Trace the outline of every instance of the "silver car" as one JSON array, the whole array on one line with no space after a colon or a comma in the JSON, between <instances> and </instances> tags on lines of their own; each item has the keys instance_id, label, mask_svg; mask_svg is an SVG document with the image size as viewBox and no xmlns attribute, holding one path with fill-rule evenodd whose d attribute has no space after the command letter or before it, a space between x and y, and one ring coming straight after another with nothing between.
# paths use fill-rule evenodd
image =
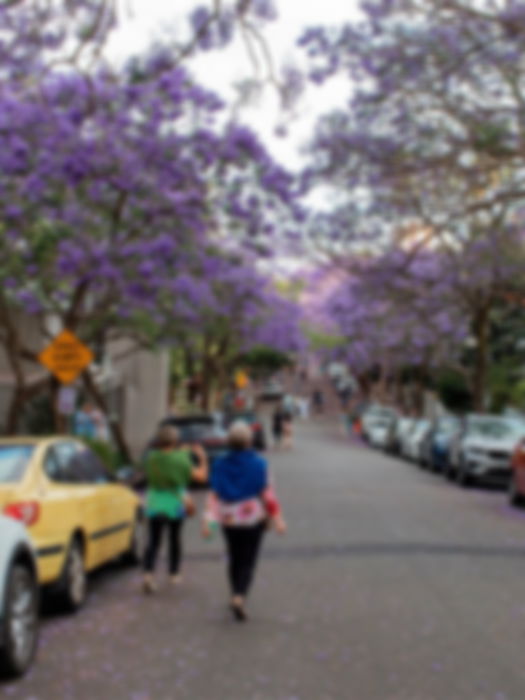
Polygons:
<instances>
[{"instance_id":1,"label":"silver car","mask_svg":"<svg viewBox=\"0 0 525 700\"><path fill-rule=\"evenodd\" d=\"M489 482L507 484L511 475L511 456L516 446L525 436L525 422L511 418L492 415L482 415L470 414L467 419L462 435L456 442L451 462L456 478L461 485L466 486L475 482Z\"/></svg>"},{"instance_id":2,"label":"silver car","mask_svg":"<svg viewBox=\"0 0 525 700\"><path fill-rule=\"evenodd\" d=\"M366 408L361 419L363 437L369 442L382 447L386 446L388 434L388 429L395 420L397 415L396 410L390 407L377 404L372 404Z\"/></svg>"},{"instance_id":3,"label":"silver car","mask_svg":"<svg viewBox=\"0 0 525 700\"><path fill-rule=\"evenodd\" d=\"M23 524L0 514L0 674L4 677L14 677L22 675L31 665L36 651L38 638L39 588L37 581L37 567L34 552L28 535Z\"/></svg>"}]
</instances>

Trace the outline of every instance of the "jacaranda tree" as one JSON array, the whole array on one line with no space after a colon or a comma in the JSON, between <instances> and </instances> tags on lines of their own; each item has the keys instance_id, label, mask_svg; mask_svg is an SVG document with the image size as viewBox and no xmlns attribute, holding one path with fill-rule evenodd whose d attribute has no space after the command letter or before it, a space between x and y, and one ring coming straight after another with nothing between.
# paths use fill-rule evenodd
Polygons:
<instances>
[{"instance_id":1,"label":"jacaranda tree","mask_svg":"<svg viewBox=\"0 0 525 700\"><path fill-rule=\"evenodd\" d=\"M164 333L166 325L192 331L181 308L190 298L192 310L207 310L214 281L222 282L221 256L239 250L239 268L244 264L244 254L269 256L280 240L291 236L301 213L296 205L293 179L270 156L250 131L237 123L221 124L217 118L223 106L218 97L200 87L165 47L134 58L120 71L98 59L101 47L116 18L109 2L81 0L63 5L59 3L10 2L0 9L7 37L0 61L0 217L2 263L0 267L0 342L6 351L16 381L8 427L15 430L21 407L30 394L25 363L36 363L36 348L26 343L15 317L20 308L39 321L44 339L48 333L47 319L54 317L89 343L124 336L143 344ZM263 10L255 3L238 3L232 21ZM54 24L64 9L69 21ZM88 372L86 376L87 388L96 389ZM197 27L195 38L202 41L204 29ZM163 303L172 300L167 320ZM210 256L210 245L221 252ZM88 71L87 56L95 65Z\"/></svg>"},{"instance_id":2,"label":"jacaranda tree","mask_svg":"<svg viewBox=\"0 0 525 700\"><path fill-rule=\"evenodd\" d=\"M525 3L507 3L450 1L434 3L411 0L371 0L362 3L362 19L336 29L313 28L301 39L312 61L311 78L320 82L339 72L349 77L349 107L321 118L311 144L312 161L305 174L305 184L328 184L337 194L340 205L324 224L339 249L344 242L353 250L390 256L400 247L400 231L410 231L412 257L432 251L448 261L442 268L449 290L443 299L466 314L477 350L472 375L475 405L482 407L487 379L488 333L491 311L509 284L522 284L521 266L523 217L522 200L523 118ZM403 275L406 267L387 267L392 274ZM396 282L392 276L383 278L384 286Z\"/></svg>"}]
</instances>

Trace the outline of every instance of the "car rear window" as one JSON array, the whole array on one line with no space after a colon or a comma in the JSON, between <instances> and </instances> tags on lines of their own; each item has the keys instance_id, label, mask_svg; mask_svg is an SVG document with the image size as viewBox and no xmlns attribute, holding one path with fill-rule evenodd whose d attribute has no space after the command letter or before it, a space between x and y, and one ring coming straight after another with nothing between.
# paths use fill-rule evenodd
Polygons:
<instances>
[{"instance_id":1,"label":"car rear window","mask_svg":"<svg viewBox=\"0 0 525 700\"><path fill-rule=\"evenodd\" d=\"M190 442L202 440L212 432L213 428L213 424L192 424L194 425L177 426L181 442Z\"/></svg>"},{"instance_id":2,"label":"car rear window","mask_svg":"<svg viewBox=\"0 0 525 700\"><path fill-rule=\"evenodd\" d=\"M237 421L242 421L250 423L255 422L256 418L254 412L234 412L230 417L230 423Z\"/></svg>"},{"instance_id":3,"label":"car rear window","mask_svg":"<svg viewBox=\"0 0 525 700\"><path fill-rule=\"evenodd\" d=\"M30 459L35 449L33 445L8 445L0 446L0 483L15 483L20 481L23 477L26 471Z\"/></svg>"}]
</instances>

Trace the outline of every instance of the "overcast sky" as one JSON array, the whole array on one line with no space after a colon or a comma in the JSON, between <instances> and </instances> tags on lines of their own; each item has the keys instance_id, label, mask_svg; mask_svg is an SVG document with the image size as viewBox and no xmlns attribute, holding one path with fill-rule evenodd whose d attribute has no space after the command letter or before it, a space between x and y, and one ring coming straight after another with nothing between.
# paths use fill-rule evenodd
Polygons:
<instances>
[{"instance_id":1,"label":"overcast sky","mask_svg":"<svg viewBox=\"0 0 525 700\"><path fill-rule=\"evenodd\" d=\"M298 150L311 131L317 115L331 106L342 105L348 94L348 86L339 79L320 89L314 88L309 89L300 104L300 116L289 125L289 136L285 138L275 137L275 131L280 115L277 96L271 89L267 89L256 105L244 108L241 119L250 124L261 136L273 154L289 167L297 167L300 163ZM156 39L175 34L181 37L187 30L187 15L201 2L197 0L120 0L123 16L120 26L108 47L112 57L123 57L153 44ZM301 64L302 52L295 47L295 41L305 27L320 24L336 25L356 16L357 0L277 0L280 19L267 25L265 35L277 67L284 63ZM187 64L201 83L215 90L228 99L233 99L236 93L232 87L234 83L253 76L254 71L242 42L238 42L224 50L204 53Z\"/></svg>"}]
</instances>

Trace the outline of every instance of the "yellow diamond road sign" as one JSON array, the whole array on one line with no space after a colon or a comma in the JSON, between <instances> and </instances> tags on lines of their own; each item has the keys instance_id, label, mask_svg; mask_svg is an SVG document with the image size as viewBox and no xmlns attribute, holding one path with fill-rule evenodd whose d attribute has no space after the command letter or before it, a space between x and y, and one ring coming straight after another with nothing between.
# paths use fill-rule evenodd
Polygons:
<instances>
[{"instance_id":1,"label":"yellow diamond road sign","mask_svg":"<svg viewBox=\"0 0 525 700\"><path fill-rule=\"evenodd\" d=\"M40 353L39 358L40 363L46 367L62 384L68 384L74 381L84 369L90 365L94 358L90 349L85 345L70 331L64 330Z\"/></svg>"}]
</instances>

